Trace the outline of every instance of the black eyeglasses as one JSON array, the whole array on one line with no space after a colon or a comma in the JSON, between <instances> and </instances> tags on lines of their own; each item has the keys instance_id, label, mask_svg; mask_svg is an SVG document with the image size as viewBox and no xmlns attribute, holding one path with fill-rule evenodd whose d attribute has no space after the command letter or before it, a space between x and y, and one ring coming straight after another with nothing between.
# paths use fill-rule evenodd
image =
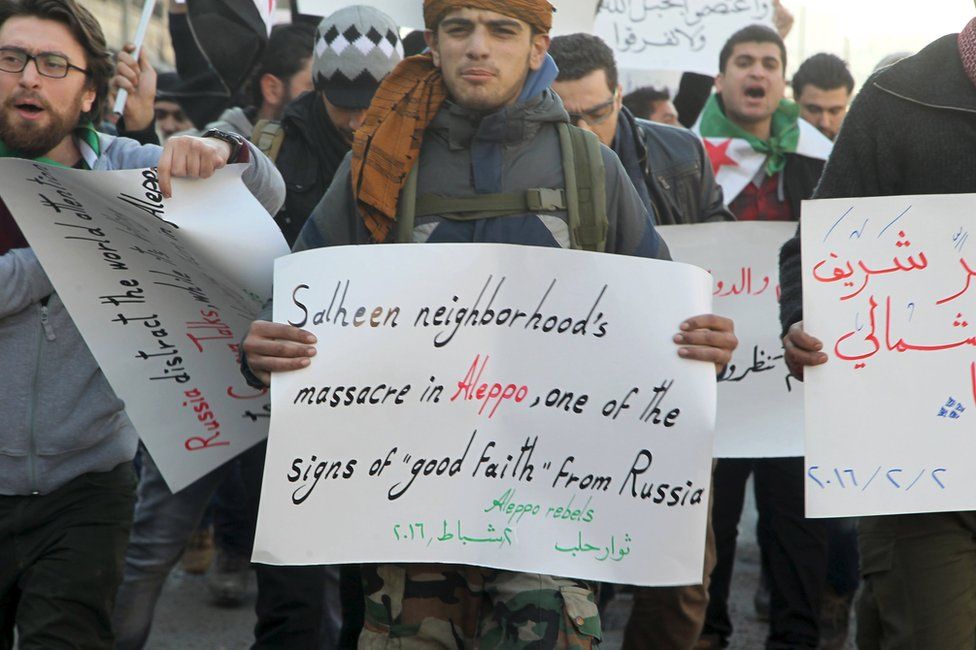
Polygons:
<instances>
[{"instance_id":1,"label":"black eyeglasses","mask_svg":"<svg viewBox=\"0 0 976 650\"><path fill-rule=\"evenodd\" d=\"M43 76L58 79L65 78L72 69L79 71L88 76L92 73L88 70L71 64L66 57L60 54L49 52L42 52L33 55L22 49L10 47L0 47L0 71L11 73L22 73L29 61L34 61L38 73Z\"/></svg>"},{"instance_id":2,"label":"black eyeglasses","mask_svg":"<svg viewBox=\"0 0 976 650\"><path fill-rule=\"evenodd\" d=\"M598 125L606 121L613 114L613 110L618 94L619 90L614 92L613 96L605 102L591 108L580 113L569 112L570 123L575 126L581 121L585 121L588 125Z\"/></svg>"}]
</instances>

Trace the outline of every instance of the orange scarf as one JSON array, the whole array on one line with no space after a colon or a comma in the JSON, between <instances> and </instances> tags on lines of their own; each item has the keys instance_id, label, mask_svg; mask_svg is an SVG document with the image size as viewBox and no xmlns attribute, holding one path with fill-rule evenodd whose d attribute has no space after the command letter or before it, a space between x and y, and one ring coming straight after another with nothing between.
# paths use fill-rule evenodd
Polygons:
<instances>
[{"instance_id":1,"label":"orange scarf","mask_svg":"<svg viewBox=\"0 0 976 650\"><path fill-rule=\"evenodd\" d=\"M362 126L355 134L351 162L352 184L359 211L374 241L382 242L387 240L395 222L400 194L409 174L419 157L424 132L447 98L447 89L439 69L435 67L431 56L427 54L404 59L381 84L374 97ZM551 28L553 7L547 0L424 0L424 15L427 28L434 30L448 12L465 7L490 10L525 21L538 32L547 33Z\"/></svg>"}]
</instances>

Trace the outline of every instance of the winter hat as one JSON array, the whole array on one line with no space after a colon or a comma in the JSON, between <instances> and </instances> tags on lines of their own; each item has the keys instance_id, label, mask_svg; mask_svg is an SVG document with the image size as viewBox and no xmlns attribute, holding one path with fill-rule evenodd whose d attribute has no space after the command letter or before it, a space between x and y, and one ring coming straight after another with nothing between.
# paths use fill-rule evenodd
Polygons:
<instances>
[{"instance_id":1,"label":"winter hat","mask_svg":"<svg viewBox=\"0 0 976 650\"><path fill-rule=\"evenodd\" d=\"M357 5L344 8L324 18L320 23L317 30L313 67L313 78L316 89L324 93L329 102L343 108L361 109L368 107L380 83L404 57L398 27L390 17L373 7Z\"/></svg>"}]
</instances>

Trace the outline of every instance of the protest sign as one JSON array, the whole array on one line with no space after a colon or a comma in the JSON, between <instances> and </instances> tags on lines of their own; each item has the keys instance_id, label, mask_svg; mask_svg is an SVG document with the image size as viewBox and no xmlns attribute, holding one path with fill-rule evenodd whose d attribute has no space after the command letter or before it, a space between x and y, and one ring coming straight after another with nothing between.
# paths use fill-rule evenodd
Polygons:
<instances>
[{"instance_id":1,"label":"protest sign","mask_svg":"<svg viewBox=\"0 0 976 650\"><path fill-rule=\"evenodd\" d=\"M828 363L806 369L806 503L809 516L847 516L965 510L976 508L976 438L973 434L973 420L976 416L976 312L973 307L976 260L967 239L976 226L972 211L975 195L947 195L825 200L804 203L802 220L804 313L805 330L822 341Z\"/></svg>"},{"instance_id":2,"label":"protest sign","mask_svg":"<svg viewBox=\"0 0 976 650\"><path fill-rule=\"evenodd\" d=\"M710 271L714 279L713 312L733 319L739 344L732 361L720 379L718 391L718 411L715 439L715 457L747 458L803 456L803 398L802 383L792 378L785 364L780 336L778 255L783 243L795 235L797 224L790 222L731 222L662 227L658 230L669 246L674 260L694 264Z\"/></svg>"},{"instance_id":3,"label":"protest sign","mask_svg":"<svg viewBox=\"0 0 976 650\"><path fill-rule=\"evenodd\" d=\"M342 8L359 4L365 4L385 13L401 28L424 29L423 0L371 0L367 2L358 2L346 0L293 0L297 5L297 12L303 14L324 17L332 14Z\"/></svg>"},{"instance_id":4,"label":"protest sign","mask_svg":"<svg viewBox=\"0 0 976 650\"><path fill-rule=\"evenodd\" d=\"M593 33L595 17L600 0L550 0L556 9L553 18L553 25L551 33L554 36L578 33Z\"/></svg>"},{"instance_id":5,"label":"protest sign","mask_svg":"<svg viewBox=\"0 0 976 650\"><path fill-rule=\"evenodd\" d=\"M553 18L553 35L592 31L597 7L599 0L552 0L552 4L557 8ZM375 0L367 4L389 15L402 28L424 29L425 25L423 18L423 0ZM359 4L348 0L296 0L299 13L320 16L326 16L344 7Z\"/></svg>"},{"instance_id":6,"label":"protest sign","mask_svg":"<svg viewBox=\"0 0 976 650\"><path fill-rule=\"evenodd\" d=\"M163 199L154 169L105 172L66 169L11 158L0 160L0 196L14 217L116 394L125 402L126 411L171 490L176 492L266 437L269 415L268 395L248 387L238 371L239 342L270 292L272 260L288 251L276 224L241 182L242 165L224 169L206 181L174 180L173 198Z\"/></svg>"},{"instance_id":7,"label":"protest sign","mask_svg":"<svg viewBox=\"0 0 976 650\"><path fill-rule=\"evenodd\" d=\"M717 74L719 53L724 44L733 33L748 25L759 23L772 26L773 12L773 0L602 0L595 22L595 32L614 50L618 66L622 69L645 70L679 70L711 75Z\"/></svg>"},{"instance_id":8,"label":"protest sign","mask_svg":"<svg viewBox=\"0 0 976 650\"><path fill-rule=\"evenodd\" d=\"M273 564L389 562L457 563L645 585L698 583L701 579L711 460L716 385L714 365L680 358L672 338L685 318L710 311L710 280L705 272L690 265L577 251L491 244L413 244L323 249L291 255L275 263L275 320L306 328L318 337L317 354L308 368L272 377L273 416L253 560Z\"/></svg>"}]
</instances>

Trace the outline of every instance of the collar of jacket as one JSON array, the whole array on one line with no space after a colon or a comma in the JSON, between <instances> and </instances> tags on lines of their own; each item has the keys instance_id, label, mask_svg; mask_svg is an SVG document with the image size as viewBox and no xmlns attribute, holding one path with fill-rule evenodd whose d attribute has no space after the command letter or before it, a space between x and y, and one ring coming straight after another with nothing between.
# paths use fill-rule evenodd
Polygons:
<instances>
[{"instance_id":1,"label":"collar of jacket","mask_svg":"<svg viewBox=\"0 0 976 650\"><path fill-rule=\"evenodd\" d=\"M340 159L351 147L329 118L324 104L318 92L313 90L305 93L288 105L281 119L283 127L296 129L301 135L301 139L309 149L322 163L327 164L330 159L330 152L336 152Z\"/></svg>"},{"instance_id":2,"label":"collar of jacket","mask_svg":"<svg viewBox=\"0 0 976 650\"><path fill-rule=\"evenodd\" d=\"M637 123L636 118L626 106L622 106L619 116L619 121L626 122L632 135L636 148L638 160L642 170L647 176L651 173L647 148L646 144ZM620 138L624 131L619 124L615 138ZM617 147L613 147L615 151Z\"/></svg>"},{"instance_id":3,"label":"collar of jacket","mask_svg":"<svg viewBox=\"0 0 976 650\"><path fill-rule=\"evenodd\" d=\"M963 67L959 53L956 34L949 34L931 43L918 53L879 72L869 82L882 91L908 101L936 108L976 113L976 88L970 80Z\"/></svg>"},{"instance_id":4,"label":"collar of jacket","mask_svg":"<svg viewBox=\"0 0 976 650\"><path fill-rule=\"evenodd\" d=\"M444 140L452 151L469 149L475 139L507 145L515 145L532 139L543 124L568 121L568 116L561 102L553 91L547 89L529 101L512 105L493 113L485 113L465 108L447 100L427 129Z\"/></svg>"},{"instance_id":5,"label":"collar of jacket","mask_svg":"<svg viewBox=\"0 0 976 650\"><path fill-rule=\"evenodd\" d=\"M543 124L568 121L568 116L561 102L553 91L547 88L531 99L509 106L488 114L464 108L450 101L446 102L428 127L428 132L444 140L452 151L471 150L471 157L473 182L476 193L496 193L502 191L503 147L519 145L533 139Z\"/></svg>"}]
</instances>

